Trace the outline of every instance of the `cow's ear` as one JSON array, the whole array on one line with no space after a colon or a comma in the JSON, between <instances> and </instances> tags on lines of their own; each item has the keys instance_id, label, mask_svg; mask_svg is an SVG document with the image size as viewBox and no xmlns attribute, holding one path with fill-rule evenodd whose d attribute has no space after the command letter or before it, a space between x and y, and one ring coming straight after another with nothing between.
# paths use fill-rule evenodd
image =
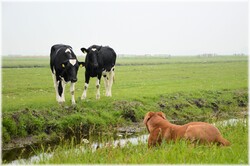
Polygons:
<instances>
[{"instance_id":1,"label":"cow's ear","mask_svg":"<svg viewBox=\"0 0 250 166\"><path fill-rule=\"evenodd\" d=\"M164 113L162 112L157 112L157 115L161 116L163 119L166 119L166 117Z\"/></svg>"},{"instance_id":2,"label":"cow's ear","mask_svg":"<svg viewBox=\"0 0 250 166\"><path fill-rule=\"evenodd\" d=\"M99 52L100 50L102 47L103 46L93 45L92 48L94 48L98 50Z\"/></svg>"},{"instance_id":3,"label":"cow's ear","mask_svg":"<svg viewBox=\"0 0 250 166\"><path fill-rule=\"evenodd\" d=\"M89 52L88 51L86 48L85 48L81 48L81 50L84 54Z\"/></svg>"},{"instance_id":4,"label":"cow's ear","mask_svg":"<svg viewBox=\"0 0 250 166\"><path fill-rule=\"evenodd\" d=\"M84 67L85 66L85 62L78 62L78 63L80 67Z\"/></svg>"}]
</instances>

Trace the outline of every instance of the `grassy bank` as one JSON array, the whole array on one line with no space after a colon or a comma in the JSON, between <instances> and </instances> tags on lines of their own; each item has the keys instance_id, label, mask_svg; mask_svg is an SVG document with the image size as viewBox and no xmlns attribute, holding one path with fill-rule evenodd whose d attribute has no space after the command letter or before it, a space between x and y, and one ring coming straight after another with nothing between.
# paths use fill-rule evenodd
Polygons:
<instances>
[{"instance_id":1,"label":"grassy bank","mask_svg":"<svg viewBox=\"0 0 250 166\"><path fill-rule=\"evenodd\" d=\"M56 107L49 109L39 109L41 110L27 109L13 112L3 113L3 125L2 129L3 133L3 141L7 143L8 142L15 138L30 136L42 136L41 139L47 135L64 136L80 132L78 127L81 126L85 133L88 133L89 129L94 126L95 130L102 131L106 130L112 127L124 125L133 122L141 122L146 112L151 111L163 111L171 120L179 122L200 121L205 121L220 120L235 117L241 118L247 116L247 107L248 97L247 90L242 89L240 90L205 91L194 93L176 93L164 95L152 98L145 98L141 100L135 100L131 101L123 100L117 100L110 98L105 98L101 102L94 100L87 102L83 102L77 105L77 107L68 107L66 108Z\"/></svg>"}]
</instances>

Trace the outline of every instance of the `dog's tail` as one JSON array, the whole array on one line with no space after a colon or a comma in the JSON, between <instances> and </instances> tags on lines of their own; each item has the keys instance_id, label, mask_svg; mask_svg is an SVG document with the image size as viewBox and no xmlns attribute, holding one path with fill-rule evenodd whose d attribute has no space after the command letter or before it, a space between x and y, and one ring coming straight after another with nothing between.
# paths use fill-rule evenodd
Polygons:
<instances>
[{"instance_id":1,"label":"dog's tail","mask_svg":"<svg viewBox=\"0 0 250 166\"><path fill-rule=\"evenodd\" d=\"M230 142L222 137L221 135L220 137L216 140L224 146L229 146L230 144Z\"/></svg>"}]
</instances>

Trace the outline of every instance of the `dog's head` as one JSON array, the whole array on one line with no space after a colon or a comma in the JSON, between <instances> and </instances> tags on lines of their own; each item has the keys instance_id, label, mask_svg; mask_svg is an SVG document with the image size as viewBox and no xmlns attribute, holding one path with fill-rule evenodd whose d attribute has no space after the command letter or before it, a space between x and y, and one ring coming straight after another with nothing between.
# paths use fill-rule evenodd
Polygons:
<instances>
[{"instance_id":1,"label":"dog's head","mask_svg":"<svg viewBox=\"0 0 250 166\"><path fill-rule=\"evenodd\" d=\"M164 113L162 112L150 112L146 113L146 114L143 121L144 124L147 125L147 123L151 117L155 116L159 116L163 118L164 119L166 119L166 117Z\"/></svg>"}]
</instances>

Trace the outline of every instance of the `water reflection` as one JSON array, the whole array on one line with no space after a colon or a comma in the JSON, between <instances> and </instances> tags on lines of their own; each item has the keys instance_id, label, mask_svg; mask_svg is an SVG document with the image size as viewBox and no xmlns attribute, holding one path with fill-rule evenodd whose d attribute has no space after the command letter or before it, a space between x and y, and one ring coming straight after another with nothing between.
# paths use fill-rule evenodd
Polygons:
<instances>
[{"instance_id":1,"label":"water reflection","mask_svg":"<svg viewBox=\"0 0 250 166\"><path fill-rule=\"evenodd\" d=\"M123 147L128 144L137 145L140 143L146 143L148 138L148 134L144 135L140 135L142 136L128 138L115 140L113 142L111 141L104 143L95 142L91 144L92 153L93 152L94 152L99 148L104 148L109 146L116 147ZM21 159L12 161L10 164L14 165L21 164L33 164L37 163L42 160L46 160L50 159L53 155L53 153L41 153L43 154L35 155L33 156L28 159ZM73 150L77 153L84 153L85 151L85 147L83 146L81 146ZM84 139L83 138L83 143L87 144L89 143L88 140ZM67 153L66 151L65 154Z\"/></svg>"}]
</instances>

